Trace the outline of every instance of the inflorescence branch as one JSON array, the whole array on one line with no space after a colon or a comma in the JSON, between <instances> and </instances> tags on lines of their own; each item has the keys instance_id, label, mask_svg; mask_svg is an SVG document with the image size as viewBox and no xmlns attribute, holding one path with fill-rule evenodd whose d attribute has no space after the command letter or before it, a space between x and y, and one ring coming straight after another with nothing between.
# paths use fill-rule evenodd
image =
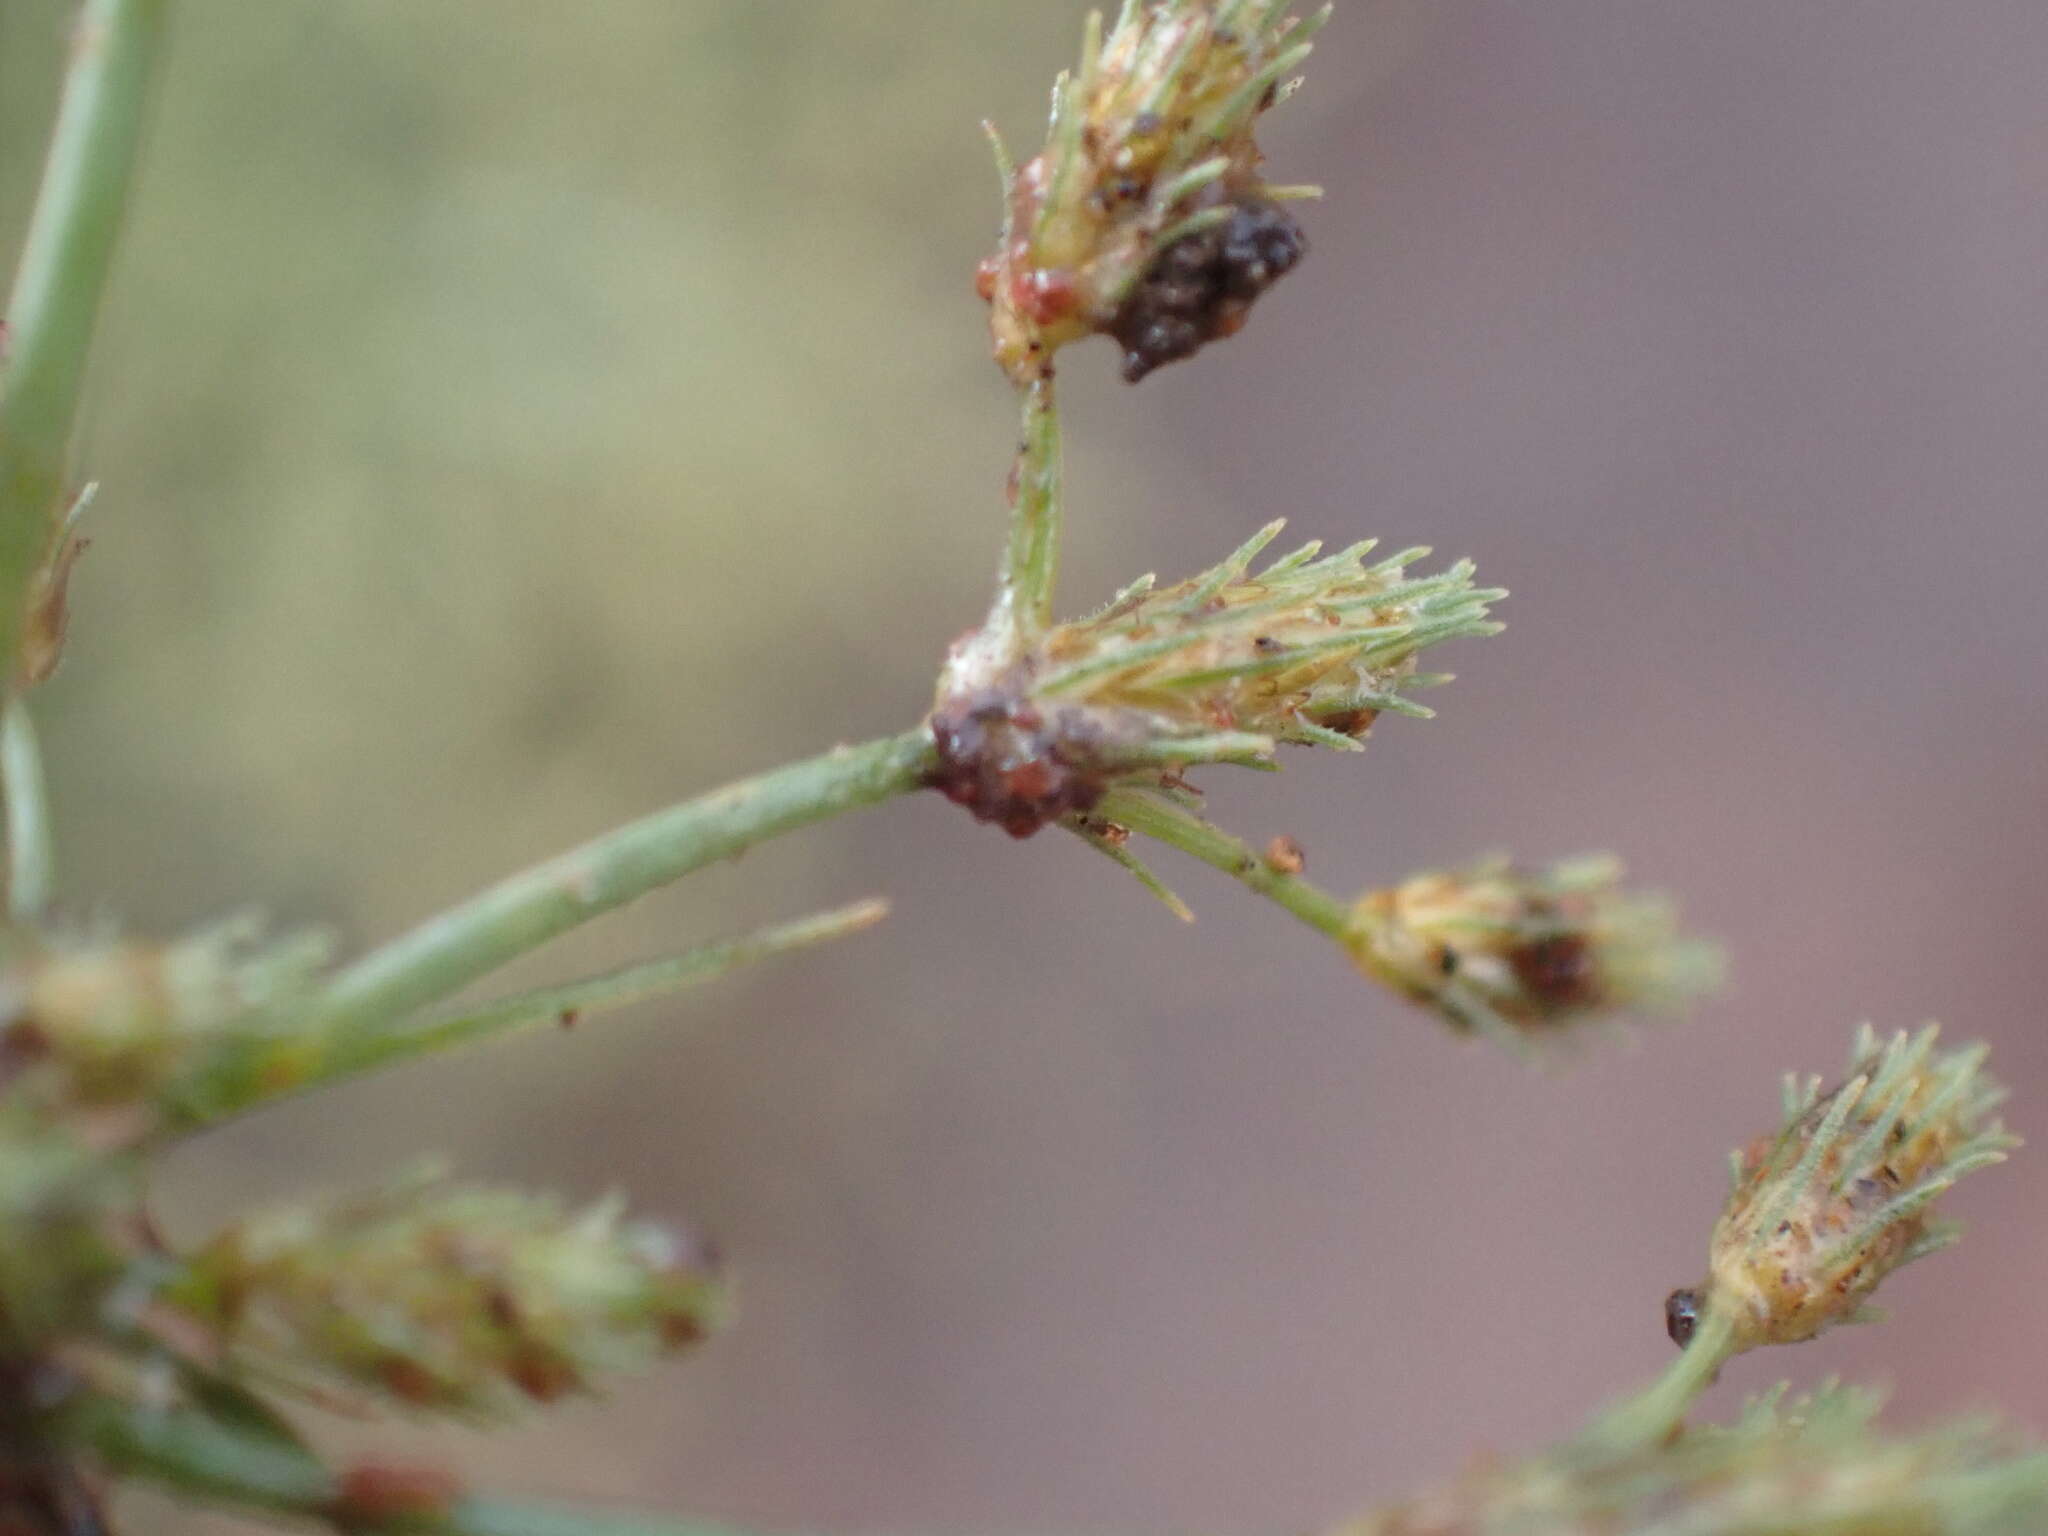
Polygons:
<instances>
[{"instance_id":1,"label":"inflorescence branch","mask_svg":"<svg viewBox=\"0 0 2048 1536\"><path fill-rule=\"evenodd\" d=\"M1055 600L1065 496L1053 360L1068 343L1108 335L1131 382L1234 334L1308 248L1291 206L1317 189L1266 182L1253 130L1292 91L1330 7L1299 15L1283 0L1124 0L1112 25L1090 16L1077 66L1057 81L1045 147L1018 165L990 129L1005 193L998 247L979 267L995 360L1020 393L1022 420L996 597L986 620L949 651L928 717L910 730L787 765L669 807L514 875L333 972L324 940L235 921L165 944L51 922L52 846L34 736L19 695L56 666L85 500L68 460L87 352L138 143L143 88L161 37L165 0L88 0L12 302L0 407L0 747L9 916L0 943L0 1529L73 1536L103 1529L96 1474L142 1478L211 1502L349 1530L475 1536L717 1536L708 1528L553 1512L479 1498L437 1468L370 1461L330 1469L274 1405L291 1395L482 1421L585 1392L704 1338L728 1311L710 1250L603 1200L587 1207L415 1173L356 1196L307 1199L239 1219L195 1245L170 1245L149 1218L143 1178L154 1147L285 1095L534 1024L560 1025L873 924L885 909L870 901L597 976L469 1005L455 995L572 928L765 839L929 787L1018 838L1058 823L1120 864L1184 919L1189 910L1130 850L1141 835L1214 866L1332 940L1363 975L1465 1034L1529 1055L1581 1022L1681 1009L1719 978L1718 951L1681 934L1668 901L1624 889L1611 858L1530 868L1495 859L1343 899L1307 880L1301 844L1280 836L1259 850L1208 821L1187 772L1224 765L1272 771L1284 745L1357 752L1382 714L1428 719L1423 651L1500 631L1469 560L1424 570L1425 547L1379 556L1372 541L1269 555L1277 519L1212 567L1165 587L1143 575L1090 615L1059 623ZM1832 1390L1795 1405L1768 1398L1727 1431L1682 1427L1695 1396L1734 1353L1870 1317L1869 1295L1888 1272L1953 1240L1930 1208L1960 1176L2007 1153L1981 1048L1941 1055L1931 1029L1881 1045L1865 1032L1842 1087L1790 1083L1780 1130L1737 1154L1705 1281L1667 1301L1667 1327L1685 1350L1669 1372L1550 1456L1485 1468L1444 1493L1349 1528L1357 1536L1736 1536L1822 1528L1848 1536L2039 1529L2048 1504L2048 1460L1980 1429L1887 1444L1870 1430L1871 1401Z\"/></svg>"}]
</instances>

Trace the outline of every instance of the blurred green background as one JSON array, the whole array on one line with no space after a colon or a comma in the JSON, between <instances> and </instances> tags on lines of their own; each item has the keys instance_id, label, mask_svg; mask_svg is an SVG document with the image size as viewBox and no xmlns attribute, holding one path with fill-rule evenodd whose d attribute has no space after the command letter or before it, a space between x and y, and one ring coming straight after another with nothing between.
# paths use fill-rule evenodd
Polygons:
<instances>
[{"instance_id":1,"label":"blurred green background","mask_svg":"<svg viewBox=\"0 0 2048 1536\"><path fill-rule=\"evenodd\" d=\"M741 1276L742 1321L696 1359L500 1438L343 1424L341 1441L440 1456L503 1488L664 1506L779 1529L1301 1528L1455 1467L1469 1448L1538 1442L1664 1361L1660 1297L1698 1269L1728 1146L1770 1123L1781 1068L1834 1066L1858 1017L1992 1038L2026 1130L2048 1084L2032 941L2048 911L2041 570L2048 11L1989 0L1644 7L1627 0L1349 0L1266 144L1279 179L1325 182L1310 259L1231 345L1128 391L1098 349L1068 367L1072 609L1147 568L1178 576L1283 512L1301 535L1429 540L1515 590L1506 637L1460 648L1436 723L1387 722L1364 760L1306 760L1279 782L1211 775L1218 811L1252 836L1291 831L1340 889L1509 844L1536 858L1611 844L1733 946L1739 989L1692 1022L1546 1078L1459 1048L1351 976L1325 945L1204 872L1169 866L1203 923L1186 932L1099 859L1054 837L1016 846L936 803L902 803L762 849L555 945L520 976L563 976L878 890L898 903L884 930L678 1000L286 1107L181 1152L161 1187L172 1227L193 1234L246 1201L370 1178L426 1150L480 1175L600 1192L711 1230ZM511 7L474 0L185 0L96 363L83 461L99 482L65 670L42 696L69 906L169 932L250 904L370 942L539 855L727 777L915 718L942 649L985 604L1014 420L970 285L998 213L981 116L1026 152L1082 5L828 0L627 0ZM1972 1242L1895 1283L1898 1322L1728 1372L1717 1406L1789 1372L1897 1377L1908 1416L1990 1401L2040 1422L2041 1182L2025 1161L1964 1195ZM53 102L68 4L0 0L0 238L19 238ZM144 1503L136 1529L227 1529Z\"/></svg>"}]
</instances>

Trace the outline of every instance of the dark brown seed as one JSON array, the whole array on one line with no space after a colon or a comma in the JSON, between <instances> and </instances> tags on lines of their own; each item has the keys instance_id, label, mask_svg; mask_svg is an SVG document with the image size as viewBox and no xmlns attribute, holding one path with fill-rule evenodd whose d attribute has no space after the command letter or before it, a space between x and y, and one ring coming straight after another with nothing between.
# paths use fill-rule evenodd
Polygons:
<instances>
[{"instance_id":1,"label":"dark brown seed","mask_svg":"<svg viewBox=\"0 0 2048 1536\"><path fill-rule=\"evenodd\" d=\"M1670 1293L1665 1302L1665 1316L1667 1332L1674 1343L1683 1349L1692 1339L1698 1323L1701 1299L1697 1291L1689 1288L1680 1288Z\"/></svg>"}]
</instances>

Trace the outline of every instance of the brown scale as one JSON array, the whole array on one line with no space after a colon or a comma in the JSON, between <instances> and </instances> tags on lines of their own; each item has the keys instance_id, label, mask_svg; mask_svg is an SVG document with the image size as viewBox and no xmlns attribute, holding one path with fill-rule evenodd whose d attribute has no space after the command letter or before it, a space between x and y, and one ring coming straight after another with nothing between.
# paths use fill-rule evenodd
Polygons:
<instances>
[{"instance_id":1,"label":"brown scale","mask_svg":"<svg viewBox=\"0 0 2048 1536\"><path fill-rule=\"evenodd\" d=\"M1594 1007L1600 1002L1600 981L1595 947L1586 935L1573 932L1559 932L1513 949L1507 957L1517 979L1546 1015Z\"/></svg>"}]
</instances>

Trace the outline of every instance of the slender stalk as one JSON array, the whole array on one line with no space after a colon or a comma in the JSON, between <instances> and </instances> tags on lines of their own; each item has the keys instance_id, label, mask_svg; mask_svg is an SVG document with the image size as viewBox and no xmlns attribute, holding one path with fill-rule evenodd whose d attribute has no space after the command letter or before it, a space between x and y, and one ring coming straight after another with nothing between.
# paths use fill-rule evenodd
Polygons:
<instances>
[{"instance_id":1,"label":"slender stalk","mask_svg":"<svg viewBox=\"0 0 2048 1536\"><path fill-rule=\"evenodd\" d=\"M1005 655L1021 651L1051 626L1060 548L1062 511L1062 445L1052 378L1040 376L1025 389L1021 435L1011 489L1012 515L995 605L984 631Z\"/></svg>"},{"instance_id":2,"label":"slender stalk","mask_svg":"<svg viewBox=\"0 0 2048 1536\"><path fill-rule=\"evenodd\" d=\"M33 922L43 914L50 898L54 870L51 831L45 783L37 736L23 700L13 699L0 712L0 789L4 789L8 916L17 923Z\"/></svg>"},{"instance_id":3,"label":"slender stalk","mask_svg":"<svg viewBox=\"0 0 2048 1536\"><path fill-rule=\"evenodd\" d=\"M115 238L136 162L146 83L164 32L166 0L89 0L77 27L53 139L9 304L10 345L0 402L0 686L12 687L31 578L45 559L66 498L70 448L90 341L109 271Z\"/></svg>"},{"instance_id":4,"label":"slender stalk","mask_svg":"<svg viewBox=\"0 0 2048 1536\"><path fill-rule=\"evenodd\" d=\"M1573 1444L1575 1449L1601 1456L1621 1455L1657 1444L1680 1425L1694 1400L1710 1385L1734 1351L1734 1323L1725 1313L1709 1309L1700 1319L1689 1345L1654 1382L1606 1410Z\"/></svg>"},{"instance_id":5,"label":"slender stalk","mask_svg":"<svg viewBox=\"0 0 2048 1536\"><path fill-rule=\"evenodd\" d=\"M334 979L304 1027L326 1037L380 1028L399 1016L436 1002L548 940L712 862L793 829L920 788L935 761L928 731L920 727L857 746L844 746L730 785L647 816L502 881L354 962Z\"/></svg>"},{"instance_id":6,"label":"slender stalk","mask_svg":"<svg viewBox=\"0 0 2048 1536\"><path fill-rule=\"evenodd\" d=\"M556 986L530 990L447 1016L360 1034L336 1064L339 1073L353 1073L538 1023L572 1024L585 1017L715 979L730 971L781 954L845 936L878 923L889 911L886 901L870 899L679 954Z\"/></svg>"},{"instance_id":7,"label":"slender stalk","mask_svg":"<svg viewBox=\"0 0 2048 1536\"><path fill-rule=\"evenodd\" d=\"M1119 841L1106 832L1102 823L1082 817L1066 821L1067 828L1135 877L1144 889L1158 900L1177 918L1185 923L1196 920L1191 909Z\"/></svg>"},{"instance_id":8,"label":"slender stalk","mask_svg":"<svg viewBox=\"0 0 2048 1536\"><path fill-rule=\"evenodd\" d=\"M789 951L849 935L879 922L889 911L886 901L871 899L667 957L558 985L523 992L454 1014L426 1019L403 1017L354 1029L330 1040L299 1031L235 1042L172 1093L169 1117L176 1130L190 1131L279 1098L324 1087L376 1069L541 1024L568 1027L588 1016L714 980L727 972Z\"/></svg>"},{"instance_id":9,"label":"slender stalk","mask_svg":"<svg viewBox=\"0 0 2048 1536\"><path fill-rule=\"evenodd\" d=\"M441 1501L427 1497L379 1511L366 1493L351 1494L352 1478L337 1475L307 1452L220 1419L188 1411L148 1409L116 1399L99 1398L74 1407L63 1422L67 1434L87 1444L117 1473L159 1484L179 1494L232 1508L292 1517L351 1532L405 1532L412 1536L731 1536L727 1529L700 1522L659 1520L534 1506L461 1494Z\"/></svg>"},{"instance_id":10,"label":"slender stalk","mask_svg":"<svg viewBox=\"0 0 2048 1536\"><path fill-rule=\"evenodd\" d=\"M730 1528L699 1521L661 1520L532 1505L500 1499L469 1497L457 1503L440 1526L427 1525L416 1529L445 1536L736 1536Z\"/></svg>"},{"instance_id":11,"label":"slender stalk","mask_svg":"<svg viewBox=\"0 0 2048 1536\"><path fill-rule=\"evenodd\" d=\"M1154 795L1139 790L1113 789L1089 812L1091 820L1111 822L1173 846L1217 868L1330 937L1344 940L1351 922L1351 904L1298 877L1278 871L1241 840Z\"/></svg>"}]
</instances>

